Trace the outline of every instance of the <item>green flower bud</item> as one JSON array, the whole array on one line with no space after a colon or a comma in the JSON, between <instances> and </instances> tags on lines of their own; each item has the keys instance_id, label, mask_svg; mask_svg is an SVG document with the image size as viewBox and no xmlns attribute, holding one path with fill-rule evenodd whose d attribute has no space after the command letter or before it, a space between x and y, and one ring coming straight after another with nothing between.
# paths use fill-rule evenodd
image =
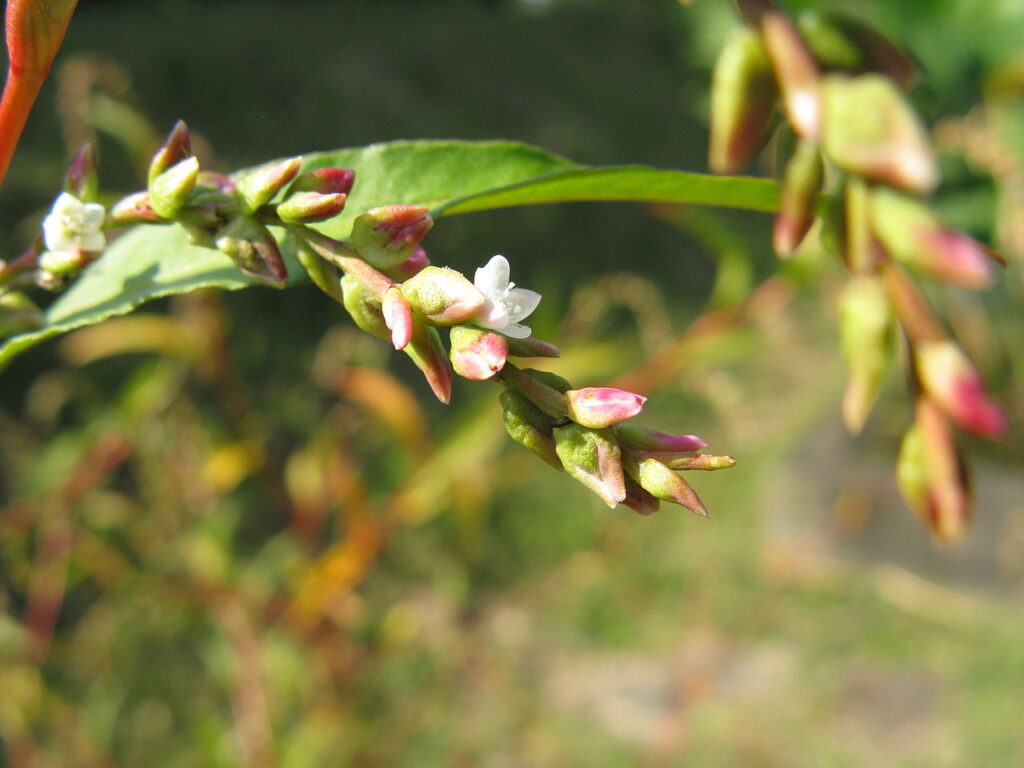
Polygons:
<instances>
[{"instance_id":1,"label":"green flower bud","mask_svg":"<svg viewBox=\"0 0 1024 768\"><path fill-rule=\"evenodd\" d=\"M231 221L216 234L215 243L217 248L230 257L243 272L265 284L281 288L288 275L286 267L274 236L261 222L254 218L246 216L238 216Z\"/></svg>"},{"instance_id":2,"label":"green flower bud","mask_svg":"<svg viewBox=\"0 0 1024 768\"><path fill-rule=\"evenodd\" d=\"M402 284L401 290L410 305L433 325L452 326L470 321L477 317L484 306L485 298L468 279L454 269L429 266Z\"/></svg>"},{"instance_id":3,"label":"green flower bud","mask_svg":"<svg viewBox=\"0 0 1024 768\"><path fill-rule=\"evenodd\" d=\"M294 251L296 259L316 286L326 294L339 302L343 302L343 297L340 282L340 273L335 267L316 254L303 240L296 238L294 242Z\"/></svg>"},{"instance_id":4,"label":"green flower bud","mask_svg":"<svg viewBox=\"0 0 1024 768\"><path fill-rule=\"evenodd\" d=\"M621 451L614 433L611 429L592 430L572 423L566 426L555 429L554 434L557 455L566 471L595 494L612 509L626 499L626 492Z\"/></svg>"},{"instance_id":5,"label":"green flower bud","mask_svg":"<svg viewBox=\"0 0 1024 768\"><path fill-rule=\"evenodd\" d=\"M933 152L927 136L916 115L892 81L881 75L870 74L853 77L832 74L823 78L824 121L823 144L826 153L840 168L864 177L869 181L891 185L916 194L925 194L933 190L938 181L938 172Z\"/></svg>"},{"instance_id":6,"label":"green flower bud","mask_svg":"<svg viewBox=\"0 0 1024 768\"><path fill-rule=\"evenodd\" d=\"M338 193L330 194L324 194L316 192L299 192L289 196L277 206L276 213L283 221L291 223L315 223L324 221L339 215L344 208L348 195Z\"/></svg>"},{"instance_id":7,"label":"green flower bud","mask_svg":"<svg viewBox=\"0 0 1024 768\"><path fill-rule=\"evenodd\" d=\"M382 339L390 340L391 334L384 318L380 299L360 281L350 275L344 275L339 282L342 293L342 303L357 326L362 330L372 335Z\"/></svg>"},{"instance_id":8,"label":"green flower bud","mask_svg":"<svg viewBox=\"0 0 1024 768\"><path fill-rule=\"evenodd\" d=\"M840 329L843 353L849 372L849 379L843 399L843 417L849 432L858 433L878 397L894 352L895 325L894 314L883 283L878 277L866 275L853 278L844 289L840 302Z\"/></svg>"},{"instance_id":9,"label":"green flower bud","mask_svg":"<svg viewBox=\"0 0 1024 768\"><path fill-rule=\"evenodd\" d=\"M150 204L155 212L162 218L168 220L173 220L187 201L195 186L199 170L198 158L190 157L181 161L159 175L151 181L148 189Z\"/></svg>"},{"instance_id":10,"label":"green flower bud","mask_svg":"<svg viewBox=\"0 0 1024 768\"><path fill-rule=\"evenodd\" d=\"M763 41L779 87L788 123L797 135L806 140L816 142L819 137L821 125L821 111L818 70L813 57L792 22L780 11L769 11L761 16L760 24Z\"/></svg>"},{"instance_id":11,"label":"green flower bud","mask_svg":"<svg viewBox=\"0 0 1024 768\"><path fill-rule=\"evenodd\" d=\"M511 438L536 454L560 472L564 469L556 451L551 425L551 419L516 390L504 390L499 397L503 410L503 419L506 430Z\"/></svg>"},{"instance_id":12,"label":"green flower bud","mask_svg":"<svg viewBox=\"0 0 1024 768\"><path fill-rule=\"evenodd\" d=\"M904 88L908 88L916 77L916 67L912 59L890 40L875 29L855 18L837 12L812 10L802 13L796 21L806 43L817 60L827 69L842 70L856 74L872 71L885 75Z\"/></svg>"},{"instance_id":13,"label":"green flower bud","mask_svg":"<svg viewBox=\"0 0 1024 768\"><path fill-rule=\"evenodd\" d=\"M781 257L787 257L799 246L814 222L816 205L823 178L823 165L818 145L812 142L799 140L784 168L781 189L780 209L774 223L773 242L776 253Z\"/></svg>"},{"instance_id":14,"label":"green flower bud","mask_svg":"<svg viewBox=\"0 0 1024 768\"><path fill-rule=\"evenodd\" d=\"M393 205L370 210L355 218L351 235L351 242L363 259L379 270L385 270L395 267L408 259L416 247L432 227L433 221L426 207L407 205Z\"/></svg>"},{"instance_id":15,"label":"green flower bud","mask_svg":"<svg viewBox=\"0 0 1024 768\"><path fill-rule=\"evenodd\" d=\"M711 121L709 156L709 166L714 173L735 173L744 167L759 145L773 111L777 93L769 62L759 34L749 27L742 27L735 31L722 50L715 64L712 80L710 112Z\"/></svg>"},{"instance_id":16,"label":"green flower bud","mask_svg":"<svg viewBox=\"0 0 1024 768\"><path fill-rule=\"evenodd\" d=\"M270 202L281 189L295 178L301 166L301 158L297 157L268 164L263 166L248 174L237 182L237 192L247 213L254 214L264 205Z\"/></svg>"},{"instance_id":17,"label":"green flower bud","mask_svg":"<svg viewBox=\"0 0 1024 768\"><path fill-rule=\"evenodd\" d=\"M190 134L187 126L184 122L179 120L174 126L164 143L151 160L148 172L148 182L151 186L156 178L174 166L191 156L191 145Z\"/></svg>"},{"instance_id":18,"label":"green flower bud","mask_svg":"<svg viewBox=\"0 0 1024 768\"><path fill-rule=\"evenodd\" d=\"M653 457L627 451L623 458L623 464L628 475L644 489L658 499L681 505L702 516L707 517L708 513L704 504L691 486L677 474L662 462Z\"/></svg>"},{"instance_id":19,"label":"green flower bud","mask_svg":"<svg viewBox=\"0 0 1024 768\"><path fill-rule=\"evenodd\" d=\"M112 222L122 225L128 225L138 223L155 223L163 221L153 208L149 198L149 192L141 191L129 195L116 203L110 211L110 218Z\"/></svg>"}]
</instances>

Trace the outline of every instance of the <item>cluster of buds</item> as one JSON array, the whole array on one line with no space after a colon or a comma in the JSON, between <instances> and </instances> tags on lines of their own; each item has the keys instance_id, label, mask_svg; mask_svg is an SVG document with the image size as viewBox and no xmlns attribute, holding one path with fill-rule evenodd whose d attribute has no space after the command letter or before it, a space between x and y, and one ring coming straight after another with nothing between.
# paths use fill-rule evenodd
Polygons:
<instances>
[{"instance_id":1,"label":"cluster of buds","mask_svg":"<svg viewBox=\"0 0 1024 768\"><path fill-rule=\"evenodd\" d=\"M994 254L964 234L947 227L924 199L938 184L937 162L926 132L903 93L917 76L913 61L888 39L863 23L840 15L811 12L793 22L769 0L736 0L745 23L727 44L714 68L710 165L715 172L734 172L744 167L762 143L778 103L785 123L778 144L791 147L781 169L780 205L773 232L773 246L780 257L788 257L806 236L821 208L825 209L823 240L841 255L851 277L841 299L842 346L850 373L843 403L844 420L851 431L860 431L881 390L900 329L909 351L908 366L915 397L915 418L901 453L898 476L906 499L942 540L953 540L963 532L971 508L965 474L950 425L987 438L1001 438L1007 429L1003 414L988 396L977 372L937 319L905 269L954 286L980 290L991 283ZM825 180L830 181L830 201L821 199Z\"/></svg>"},{"instance_id":2,"label":"cluster of buds","mask_svg":"<svg viewBox=\"0 0 1024 768\"><path fill-rule=\"evenodd\" d=\"M265 284L280 288L287 279L288 273L278 242L267 226L303 225L324 221L341 213L354 180L354 173L343 169L321 169L300 175L301 158L294 158L275 162L257 169L238 179L200 169L199 160L192 154L190 135L186 125L179 121L153 157L149 168L147 189L122 199L111 211L111 222L120 225L139 223L176 223L184 229L193 243L218 249L231 258L245 274Z\"/></svg>"},{"instance_id":3,"label":"cluster of buds","mask_svg":"<svg viewBox=\"0 0 1024 768\"><path fill-rule=\"evenodd\" d=\"M706 443L695 435L670 435L625 423L641 411L646 398L630 392L606 387L574 389L568 381L550 372L520 368L506 364L498 376L506 388L500 396L506 429L513 439L537 454L556 469L565 471L613 508L621 503L641 514L652 514L663 501L678 504L702 516L707 516L707 509L690 484L677 473L681 470L711 470L729 468L736 463L731 457L700 454Z\"/></svg>"},{"instance_id":4,"label":"cluster of buds","mask_svg":"<svg viewBox=\"0 0 1024 768\"><path fill-rule=\"evenodd\" d=\"M439 400L448 404L455 375L474 381L492 380L503 385L501 397L507 431L515 439L579 481L613 507L621 502L647 515L663 500L678 503L704 516L707 510L691 486L676 473L681 470L726 468L735 464L731 458L698 454L705 443L692 435L672 436L623 424L641 411L645 397L609 387L576 389L556 375L516 367L509 358L551 358L561 355L557 347L534 338L523 321L537 308L541 295L510 282L510 265L503 256L494 256L469 279L453 268L433 266L421 243L434 224L427 207L399 204L370 209L355 217L349 238L340 241L311 226L341 214L355 180L351 169L321 168L302 173L300 157L271 163L239 178L201 171L186 126L179 121L151 161L146 190L129 195L113 206L108 217L96 202L95 162L89 149L73 162L66 191L43 224L47 250L39 256L40 273L70 276L101 252L105 244L102 225L173 224L182 227L194 244L223 251L246 274L271 286L281 286L289 276L275 232L291 234L295 256L316 286L342 304L358 327L389 342L412 359ZM19 299L0 306L0 324L24 323L25 306Z\"/></svg>"}]
</instances>

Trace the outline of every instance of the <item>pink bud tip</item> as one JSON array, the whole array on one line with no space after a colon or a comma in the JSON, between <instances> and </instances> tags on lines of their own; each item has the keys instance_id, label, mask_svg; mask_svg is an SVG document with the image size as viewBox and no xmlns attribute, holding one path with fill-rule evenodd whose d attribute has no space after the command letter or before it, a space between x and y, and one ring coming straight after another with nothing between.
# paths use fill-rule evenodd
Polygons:
<instances>
[{"instance_id":1,"label":"pink bud tip","mask_svg":"<svg viewBox=\"0 0 1024 768\"><path fill-rule=\"evenodd\" d=\"M413 250L411 255L404 261L386 272L397 281L402 282L414 276L431 264L426 252L422 246L416 246Z\"/></svg>"},{"instance_id":2,"label":"pink bud tip","mask_svg":"<svg viewBox=\"0 0 1024 768\"><path fill-rule=\"evenodd\" d=\"M698 451L707 446L706 442L694 435L672 435L656 431L628 425L620 425L616 431L622 442L632 448L648 451L678 453L684 453Z\"/></svg>"},{"instance_id":3,"label":"pink bud tip","mask_svg":"<svg viewBox=\"0 0 1024 768\"><path fill-rule=\"evenodd\" d=\"M323 193L333 193L348 194L354 185L355 171L349 169L331 168L320 168L309 173L316 184L315 188L311 187L312 191L317 191Z\"/></svg>"},{"instance_id":4,"label":"pink bud tip","mask_svg":"<svg viewBox=\"0 0 1024 768\"><path fill-rule=\"evenodd\" d=\"M458 327L452 331L451 361L457 374L467 379L480 381L490 379L504 368L508 354L508 341L500 334L480 331L476 329Z\"/></svg>"},{"instance_id":5,"label":"pink bud tip","mask_svg":"<svg viewBox=\"0 0 1024 768\"><path fill-rule=\"evenodd\" d=\"M991 281L990 258L983 248L971 238L957 231L943 228L935 230L925 230L920 236L928 253L932 255L932 262L924 266L936 277L968 288L979 289L987 287Z\"/></svg>"},{"instance_id":6,"label":"pink bud tip","mask_svg":"<svg viewBox=\"0 0 1024 768\"><path fill-rule=\"evenodd\" d=\"M386 291L382 301L382 312L386 325L391 331L392 344L396 350L402 350L409 344L412 338L414 329L411 309L401 292L396 286L392 286Z\"/></svg>"},{"instance_id":7,"label":"pink bud tip","mask_svg":"<svg viewBox=\"0 0 1024 768\"><path fill-rule=\"evenodd\" d=\"M566 408L568 416L577 423L593 429L608 427L631 418L640 412L647 398L637 394L618 389L606 387L575 389L566 392Z\"/></svg>"}]
</instances>

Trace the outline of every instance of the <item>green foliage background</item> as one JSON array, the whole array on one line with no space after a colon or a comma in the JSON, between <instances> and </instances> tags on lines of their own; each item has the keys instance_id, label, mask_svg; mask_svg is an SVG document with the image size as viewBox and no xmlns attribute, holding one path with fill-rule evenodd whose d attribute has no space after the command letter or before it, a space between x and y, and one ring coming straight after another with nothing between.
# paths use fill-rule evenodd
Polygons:
<instances>
[{"instance_id":1,"label":"green foliage background","mask_svg":"<svg viewBox=\"0 0 1024 768\"><path fill-rule=\"evenodd\" d=\"M890 468L907 412L896 378L864 437L848 439L838 425L842 376L831 312L839 271L812 247L776 277L765 215L597 203L480 213L443 220L426 243L435 262L469 271L497 252L511 258L517 282L545 293L533 329L568 350L557 370L578 383L645 381L652 389L644 425L704 436L714 451L736 455L738 468L693 479L714 514L707 522L670 508L649 519L607 508L506 440L491 386L458 386L450 409L437 405L403 359L355 332L341 310L311 287L188 295L29 351L0 374L0 493L0 765L79 766L622 766L970 766L1020 763L1024 629L1020 606L1024 558L1020 429L1002 446L976 445L978 513L970 539L957 550L937 550L897 500ZM207 162L226 171L277 156L404 138L516 139L586 163L636 163L703 172L708 66L733 17L727 2L425 2L83 3L0 197L1 250L9 258L30 237L59 184L67 158L55 149L97 136L106 190L137 189L140 160L175 119L184 118L204 140ZM1001 285L983 298L951 295L953 324L1020 425L1024 331L1013 197L1021 144L1024 16L1011 0L875 1L842 5L877 22L917 54L928 75L914 97L930 124L976 110L975 139L1002 142L992 167L950 145L940 205L957 224L1005 247L1012 262Z\"/></svg>"}]
</instances>

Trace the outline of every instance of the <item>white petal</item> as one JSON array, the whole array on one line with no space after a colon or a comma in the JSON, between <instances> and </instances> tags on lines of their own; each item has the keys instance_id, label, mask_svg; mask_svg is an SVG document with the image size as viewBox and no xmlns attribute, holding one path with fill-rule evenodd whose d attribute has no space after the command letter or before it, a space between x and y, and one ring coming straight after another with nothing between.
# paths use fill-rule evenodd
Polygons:
<instances>
[{"instance_id":1,"label":"white petal","mask_svg":"<svg viewBox=\"0 0 1024 768\"><path fill-rule=\"evenodd\" d=\"M488 298L495 299L508 288L510 269L508 261L502 255L495 255L485 266L476 270L474 282L475 287Z\"/></svg>"},{"instance_id":2,"label":"white petal","mask_svg":"<svg viewBox=\"0 0 1024 768\"><path fill-rule=\"evenodd\" d=\"M503 329L509 324L509 317L505 305L500 302L495 302L488 299L485 303L479 315L475 318L474 322L482 327L492 329Z\"/></svg>"},{"instance_id":3,"label":"white petal","mask_svg":"<svg viewBox=\"0 0 1024 768\"><path fill-rule=\"evenodd\" d=\"M530 315L537 307L541 299L541 294L528 289L515 288L508 291L507 295L503 302L507 308L510 321L514 323L519 321Z\"/></svg>"},{"instance_id":4,"label":"white petal","mask_svg":"<svg viewBox=\"0 0 1024 768\"><path fill-rule=\"evenodd\" d=\"M83 205L83 229L87 232L98 231L103 223L105 215L105 210L102 204L94 203L88 203Z\"/></svg>"},{"instance_id":5,"label":"white petal","mask_svg":"<svg viewBox=\"0 0 1024 768\"><path fill-rule=\"evenodd\" d=\"M531 329L527 326L515 323L512 323L499 330L501 333L512 338L520 339L529 337L532 333Z\"/></svg>"},{"instance_id":6,"label":"white petal","mask_svg":"<svg viewBox=\"0 0 1024 768\"><path fill-rule=\"evenodd\" d=\"M67 192L62 192L55 200L50 212L59 216L74 215L79 214L84 205L73 195Z\"/></svg>"},{"instance_id":7,"label":"white petal","mask_svg":"<svg viewBox=\"0 0 1024 768\"><path fill-rule=\"evenodd\" d=\"M64 223L61 215L57 212L53 212L46 217L43 222L43 232L45 245L49 251L60 251L73 250L77 248L77 240L69 235L64 228Z\"/></svg>"}]
</instances>

